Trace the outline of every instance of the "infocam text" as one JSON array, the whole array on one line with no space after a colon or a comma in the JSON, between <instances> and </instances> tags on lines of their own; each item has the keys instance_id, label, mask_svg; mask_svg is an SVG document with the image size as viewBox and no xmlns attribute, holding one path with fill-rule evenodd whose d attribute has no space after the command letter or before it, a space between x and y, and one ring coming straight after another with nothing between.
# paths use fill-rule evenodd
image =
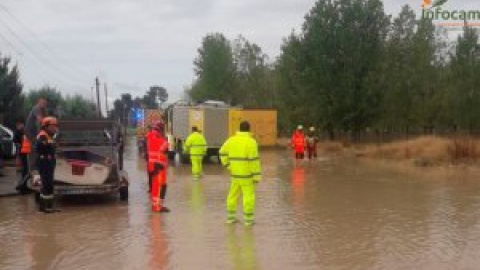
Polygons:
<instances>
[{"instance_id":1,"label":"infocam text","mask_svg":"<svg viewBox=\"0 0 480 270\"><path fill-rule=\"evenodd\" d=\"M433 9L423 9L423 11L422 15L424 19L439 20L460 20L465 21L480 20L480 10L443 10L441 6Z\"/></svg>"}]
</instances>

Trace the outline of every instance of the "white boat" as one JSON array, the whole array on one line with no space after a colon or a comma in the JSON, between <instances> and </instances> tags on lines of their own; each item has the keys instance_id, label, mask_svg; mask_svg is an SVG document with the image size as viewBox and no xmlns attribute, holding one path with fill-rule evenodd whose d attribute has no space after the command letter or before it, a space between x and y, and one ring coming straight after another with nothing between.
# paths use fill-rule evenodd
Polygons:
<instances>
[{"instance_id":1,"label":"white boat","mask_svg":"<svg viewBox=\"0 0 480 270\"><path fill-rule=\"evenodd\" d=\"M113 163L108 157L86 150L65 150L58 153L57 162L55 172L55 181L75 185L101 185L105 183L111 174Z\"/></svg>"}]
</instances>

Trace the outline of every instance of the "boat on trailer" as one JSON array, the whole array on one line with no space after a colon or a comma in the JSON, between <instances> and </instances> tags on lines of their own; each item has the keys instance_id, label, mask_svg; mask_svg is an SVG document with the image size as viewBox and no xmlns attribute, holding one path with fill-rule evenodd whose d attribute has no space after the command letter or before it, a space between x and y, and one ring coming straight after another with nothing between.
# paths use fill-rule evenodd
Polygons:
<instances>
[{"instance_id":1,"label":"boat on trailer","mask_svg":"<svg viewBox=\"0 0 480 270\"><path fill-rule=\"evenodd\" d=\"M121 200L128 200L128 175L125 171L121 170L123 159L119 157L122 155L123 148L119 139L120 137L121 127L116 122L108 120L59 120L59 133L57 137L57 162L54 175L55 187L55 193L59 195L106 194L118 192ZM33 177L31 184L32 189L38 191L40 182L38 175Z\"/></svg>"}]
</instances>

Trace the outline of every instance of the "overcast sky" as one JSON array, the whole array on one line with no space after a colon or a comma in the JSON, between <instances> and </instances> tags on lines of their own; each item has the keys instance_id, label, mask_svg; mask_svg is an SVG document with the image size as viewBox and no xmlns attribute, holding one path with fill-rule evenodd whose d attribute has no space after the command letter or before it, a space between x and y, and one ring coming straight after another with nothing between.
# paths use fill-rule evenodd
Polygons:
<instances>
[{"instance_id":1,"label":"overcast sky","mask_svg":"<svg viewBox=\"0 0 480 270\"><path fill-rule=\"evenodd\" d=\"M292 30L300 28L304 17L314 4L315 0L0 0L0 52L11 56L20 67L22 79L27 90L46 84L57 86L63 93L79 93L87 97L91 96L94 77L98 75L102 80L107 82L110 90L109 99L117 98L122 92L131 92L134 96L143 94L150 85L161 85L166 87L171 97L169 101L178 99L184 86L189 85L193 79L193 62L202 39L207 33L220 32L233 39L240 34L259 45L273 59L278 56L282 41ZM409 4L420 12L421 0L384 0L386 13L397 14L403 4ZM445 7L480 9L479 0L450 0Z\"/></svg>"}]
</instances>

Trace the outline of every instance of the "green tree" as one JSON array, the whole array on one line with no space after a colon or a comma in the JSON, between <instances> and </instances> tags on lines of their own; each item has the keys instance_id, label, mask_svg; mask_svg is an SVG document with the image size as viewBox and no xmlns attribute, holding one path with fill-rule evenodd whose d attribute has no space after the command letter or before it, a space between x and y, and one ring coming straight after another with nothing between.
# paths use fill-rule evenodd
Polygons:
<instances>
[{"instance_id":1,"label":"green tree","mask_svg":"<svg viewBox=\"0 0 480 270\"><path fill-rule=\"evenodd\" d=\"M268 57L257 44L248 41L242 35L232 42L233 48L235 67L235 73L236 83L232 94L234 101L247 107L268 107L273 105L273 90L271 81L272 71L268 64Z\"/></svg>"},{"instance_id":2,"label":"green tree","mask_svg":"<svg viewBox=\"0 0 480 270\"><path fill-rule=\"evenodd\" d=\"M78 94L73 96L68 96L64 99L62 103L60 116L63 118L74 119L96 118L98 116L95 110L96 106L95 104Z\"/></svg>"},{"instance_id":3,"label":"green tree","mask_svg":"<svg viewBox=\"0 0 480 270\"><path fill-rule=\"evenodd\" d=\"M278 92L278 98L276 104L279 109L279 126L282 132L288 133L296 125L304 122L306 118L311 119L315 119L314 110L311 109L313 104L312 98L307 98L309 97L305 80L305 59L306 55L304 45L301 38L293 32L288 38L284 39L281 49L281 54L277 61L275 68L275 80ZM327 116L323 118L327 120L323 126L328 127L333 131L333 120ZM315 124L320 124L319 120L313 120Z\"/></svg>"},{"instance_id":4,"label":"green tree","mask_svg":"<svg viewBox=\"0 0 480 270\"><path fill-rule=\"evenodd\" d=\"M151 86L147 92L144 96L142 102L148 109L157 109L165 103L168 99L168 94L167 90L163 87L159 86Z\"/></svg>"},{"instance_id":5,"label":"green tree","mask_svg":"<svg viewBox=\"0 0 480 270\"><path fill-rule=\"evenodd\" d=\"M480 79L477 75L480 70L480 48L478 44L479 40L478 30L471 27L465 26L462 35L458 37L457 44L454 52L451 56L451 81L454 86L449 89L453 91L450 95L452 107L452 112L455 126L459 129L471 132L475 129L480 128L480 120L478 116L480 113L480 92L476 86L480 83Z\"/></svg>"},{"instance_id":6,"label":"green tree","mask_svg":"<svg viewBox=\"0 0 480 270\"><path fill-rule=\"evenodd\" d=\"M4 124L10 127L13 127L16 119L20 117L24 117L23 108L23 98L21 94L23 86L20 80L19 75L18 69L16 65L12 67L11 63L11 59L7 57L2 57L0 54L0 121L3 121Z\"/></svg>"},{"instance_id":7,"label":"green tree","mask_svg":"<svg viewBox=\"0 0 480 270\"><path fill-rule=\"evenodd\" d=\"M134 103L132 97L132 95L128 93L125 93L121 95L121 101L124 105L124 108L127 110L129 110L133 107Z\"/></svg>"},{"instance_id":8,"label":"green tree","mask_svg":"<svg viewBox=\"0 0 480 270\"><path fill-rule=\"evenodd\" d=\"M235 67L232 49L230 42L220 33L208 34L203 40L201 46L198 50L198 55L194 62L194 70L197 77L190 94L194 100L199 101L211 99L224 101L231 103L236 103L232 91L235 87Z\"/></svg>"},{"instance_id":9,"label":"green tree","mask_svg":"<svg viewBox=\"0 0 480 270\"><path fill-rule=\"evenodd\" d=\"M47 85L37 89L32 90L26 94L25 103L25 107L26 111L25 114L26 116L37 102L39 98L46 98L48 102L47 107L47 115L59 116L59 110L63 102L63 98L61 92L55 88Z\"/></svg>"},{"instance_id":10,"label":"green tree","mask_svg":"<svg viewBox=\"0 0 480 270\"><path fill-rule=\"evenodd\" d=\"M374 103L374 95L367 86L368 79L377 67L381 57L381 49L386 36L389 21L384 12L382 2L378 0L340 0L338 1L318 1L315 6L306 17L301 36L302 51L305 55L300 58L303 62L301 70L301 76L310 101L305 105L311 107L314 111L314 117L318 117L325 128L333 135L333 130L352 131L356 140L360 132L371 125L374 119L378 104Z\"/></svg>"},{"instance_id":11,"label":"green tree","mask_svg":"<svg viewBox=\"0 0 480 270\"><path fill-rule=\"evenodd\" d=\"M380 64L379 74L374 74L376 81L376 89L380 95L381 103L380 112L377 116L377 125L384 130L393 131L401 130L406 131L412 125L413 119L412 111L413 107L412 93L413 89L412 78L413 69L412 64L412 45L415 33L416 21L416 16L413 10L407 5L402 8L398 17L393 20L390 33L383 50L383 57L384 61Z\"/></svg>"}]
</instances>

